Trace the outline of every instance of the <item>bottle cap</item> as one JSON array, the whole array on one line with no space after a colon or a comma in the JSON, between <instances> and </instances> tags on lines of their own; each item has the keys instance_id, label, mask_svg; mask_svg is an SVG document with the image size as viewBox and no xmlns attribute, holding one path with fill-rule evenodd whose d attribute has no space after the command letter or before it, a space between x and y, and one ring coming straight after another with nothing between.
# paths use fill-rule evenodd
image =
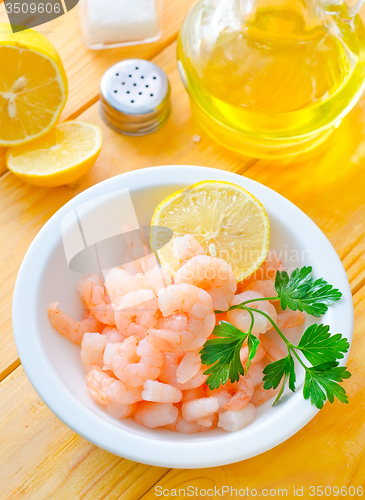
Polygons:
<instances>
[{"instance_id":1,"label":"bottle cap","mask_svg":"<svg viewBox=\"0 0 365 500\"><path fill-rule=\"evenodd\" d=\"M170 113L171 107L170 95L171 93L169 81L164 71L152 62L141 59L128 59L117 63L108 69L103 76L100 89L100 114L109 127L123 134L136 136L143 135L156 131L165 123Z\"/></svg>"}]
</instances>

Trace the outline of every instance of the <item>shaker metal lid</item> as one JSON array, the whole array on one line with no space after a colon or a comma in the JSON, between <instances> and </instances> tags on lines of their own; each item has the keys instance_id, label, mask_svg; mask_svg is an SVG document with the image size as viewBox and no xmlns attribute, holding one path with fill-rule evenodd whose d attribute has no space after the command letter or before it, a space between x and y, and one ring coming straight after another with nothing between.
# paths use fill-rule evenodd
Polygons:
<instances>
[{"instance_id":1,"label":"shaker metal lid","mask_svg":"<svg viewBox=\"0 0 365 500\"><path fill-rule=\"evenodd\" d=\"M143 135L153 132L162 126L168 118L171 109L169 81L164 71L152 62L141 59L128 59L115 64L106 71L102 78L100 90L100 113L105 122L116 131L129 135Z\"/></svg>"}]
</instances>

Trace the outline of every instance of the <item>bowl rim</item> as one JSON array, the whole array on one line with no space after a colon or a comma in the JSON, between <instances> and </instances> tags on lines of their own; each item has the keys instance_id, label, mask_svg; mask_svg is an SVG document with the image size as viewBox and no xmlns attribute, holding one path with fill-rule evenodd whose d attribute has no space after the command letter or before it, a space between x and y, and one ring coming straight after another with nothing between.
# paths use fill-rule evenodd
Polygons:
<instances>
[{"instance_id":1,"label":"bowl rim","mask_svg":"<svg viewBox=\"0 0 365 500\"><path fill-rule=\"evenodd\" d=\"M20 267L16 281L13 299L13 328L16 345L22 365L32 385L40 397L56 416L75 432L94 444L114 454L134 461L156 466L175 468L196 468L220 466L250 458L269 450L292 436L311 420L320 411L303 398L301 391L297 391L285 404L278 406L277 414L271 421L245 437L244 443L239 433L229 433L220 439L188 441L171 439L167 440L150 439L118 428L120 435L116 436L116 427L91 412L75 398L59 380L49 376L49 362L45 358L34 330L35 314L29 296L36 292L42 273L42 267L53 250L57 241L53 229L67 212L95 196L115 191L132 185L134 189L183 184L189 179L189 185L206 179L233 182L252 192L258 190L268 196L275 196L275 201L301 219L301 230L310 230L336 269L336 286L340 287L343 297L341 304L336 310L339 321L343 325L342 332L351 344L353 329L353 311L351 291L344 268L337 254L326 236L306 214L284 197L266 186L246 177L219 169L189 165L166 165L146 168L120 174L92 186L77 195L60 208L47 222L35 237L26 254ZM340 363L345 364L348 353ZM347 321L340 321L341 317Z\"/></svg>"}]
</instances>

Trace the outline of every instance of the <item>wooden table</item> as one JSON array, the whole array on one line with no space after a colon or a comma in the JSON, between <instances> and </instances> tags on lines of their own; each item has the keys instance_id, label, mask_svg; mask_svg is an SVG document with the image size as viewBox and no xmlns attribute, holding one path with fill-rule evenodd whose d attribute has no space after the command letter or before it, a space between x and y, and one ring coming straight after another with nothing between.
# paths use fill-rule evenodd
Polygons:
<instances>
[{"instance_id":1,"label":"wooden table","mask_svg":"<svg viewBox=\"0 0 365 500\"><path fill-rule=\"evenodd\" d=\"M76 188L41 189L24 183L6 170L3 149L0 153L0 225L1 229L0 342L0 392L1 422L0 427L1 499L51 500L155 499L155 485L167 488L194 486L200 488L228 485L237 488L287 488L287 498L294 498L293 487L304 487L304 498L309 498L309 486L364 486L365 466L365 342L364 338L365 326L365 96L325 144L315 151L295 159L275 161L240 158L223 149L207 137L192 119L187 95L179 79L175 56L177 31L193 0L165 0L163 38L155 44L100 52L89 51L82 45L76 10L40 28L56 46L64 63L69 80L70 94L62 119L75 118L98 124L103 130L104 140L101 154L95 166ZM355 311L355 332L348 366L353 376L344 384L351 400L349 405L329 404L303 429L285 443L255 458L229 466L194 471L165 469L134 463L101 450L75 434L53 415L40 399L28 381L18 358L12 334L11 307L13 288L18 268L31 242L44 223L66 202L81 191L102 180L120 173L149 166L166 164L194 164L229 170L261 182L285 196L307 213L329 238L343 262L352 289ZM152 135L136 138L119 135L106 127L100 118L97 106L99 80L107 67L119 60L131 56L150 58L167 72L171 82L173 111L168 124ZM6 21L5 8L0 4L0 21ZM199 144L192 141L194 133L202 136ZM233 498L229 492L223 498Z\"/></svg>"}]
</instances>

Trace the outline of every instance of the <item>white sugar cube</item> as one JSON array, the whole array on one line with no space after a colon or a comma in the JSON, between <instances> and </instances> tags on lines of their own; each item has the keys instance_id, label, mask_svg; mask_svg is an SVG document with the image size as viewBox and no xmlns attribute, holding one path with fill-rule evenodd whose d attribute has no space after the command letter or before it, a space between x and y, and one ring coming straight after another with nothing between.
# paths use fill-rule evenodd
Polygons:
<instances>
[{"instance_id":1,"label":"white sugar cube","mask_svg":"<svg viewBox=\"0 0 365 500\"><path fill-rule=\"evenodd\" d=\"M87 5L87 25L89 44L95 44L120 43L124 42L142 40L156 36L158 32L158 21L155 0L88 0Z\"/></svg>"}]
</instances>

